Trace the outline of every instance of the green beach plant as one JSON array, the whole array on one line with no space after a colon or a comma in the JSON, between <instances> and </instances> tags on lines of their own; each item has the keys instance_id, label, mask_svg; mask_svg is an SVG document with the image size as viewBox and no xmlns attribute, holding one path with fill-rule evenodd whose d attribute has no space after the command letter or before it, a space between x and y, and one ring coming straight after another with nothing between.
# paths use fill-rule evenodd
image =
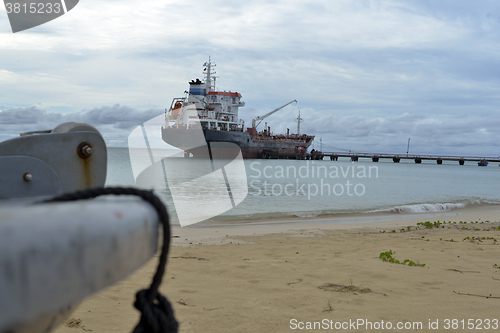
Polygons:
<instances>
[{"instance_id":1,"label":"green beach plant","mask_svg":"<svg viewBox=\"0 0 500 333\"><path fill-rule=\"evenodd\" d=\"M474 237L466 236L468 237L464 237L462 241L468 240L473 243L473 242L477 241L478 242L483 242L483 240L492 240L494 245L495 243L496 245L497 239L493 237Z\"/></svg>"},{"instance_id":2,"label":"green beach plant","mask_svg":"<svg viewBox=\"0 0 500 333\"><path fill-rule=\"evenodd\" d=\"M451 224L462 224L462 226L455 226L455 228L462 231L469 230L480 231L482 229L465 226L467 224L479 224L490 223L490 221L473 221L469 222L465 221L459 221L458 223L455 221L442 221L436 220L438 221L430 222L432 221L418 222L414 229L414 230L418 230L422 227L425 227L426 229L439 228L445 228L445 225L447 225L447 228L450 229L452 228ZM379 230L379 233L384 233L388 232L393 233L397 233L396 228L391 230ZM406 229L404 228L399 229L400 232L412 231L412 226L407 226ZM500 226L496 227L493 227L488 230L484 229L482 230L485 231L496 230L500 230ZM453 239L449 241L454 241Z\"/></svg>"},{"instance_id":3,"label":"green beach plant","mask_svg":"<svg viewBox=\"0 0 500 333\"><path fill-rule=\"evenodd\" d=\"M380 253L379 258L385 261L393 263L406 265L407 264L409 266L414 266L425 267L425 264L420 264L408 259L406 259L402 262L396 259L392 256L395 252L392 252L392 250L388 250L390 251L382 252Z\"/></svg>"},{"instance_id":4,"label":"green beach plant","mask_svg":"<svg viewBox=\"0 0 500 333\"><path fill-rule=\"evenodd\" d=\"M423 222L418 222L417 225L424 226L428 229L431 229L435 227L435 228L439 228L443 223L442 224L439 220L434 222L433 223L429 221Z\"/></svg>"}]
</instances>

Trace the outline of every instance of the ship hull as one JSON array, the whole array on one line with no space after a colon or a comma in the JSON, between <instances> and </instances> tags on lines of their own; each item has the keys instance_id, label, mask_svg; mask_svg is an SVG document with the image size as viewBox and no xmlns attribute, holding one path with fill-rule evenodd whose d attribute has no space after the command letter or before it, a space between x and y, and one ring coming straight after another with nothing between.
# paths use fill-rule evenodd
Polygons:
<instances>
[{"instance_id":1,"label":"ship hull","mask_svg":"<svg viewBox=\"0 0 500 333\"><path fill-rule=\"evenodd\" d=\"M235 131L224 131L208 129L194 129L196 130L181 128L162 128L162 139L169 144L190 153L195 157L230 158L236 157L234 148L229 145L223 145L222 143L236 144L239 147L238 154L241 149L242 157L248 159L257 158L261 158L263 151L281 154L294 154L297 147L304 147L307 149L312 142L314 137L303 135L302 137L294 138L283 136L264 136L260 135L252 136L247 132Z\"/></svg>"}]
</instances>

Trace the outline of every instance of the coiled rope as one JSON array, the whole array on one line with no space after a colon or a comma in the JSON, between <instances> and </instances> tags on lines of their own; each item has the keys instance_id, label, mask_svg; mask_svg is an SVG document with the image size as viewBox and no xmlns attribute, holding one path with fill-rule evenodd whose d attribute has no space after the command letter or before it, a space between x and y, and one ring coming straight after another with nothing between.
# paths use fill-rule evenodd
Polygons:
<instances>
[{"instance_id":1,"label":"coiled rope","mask_svg":"<svg viewBox=\"0 0 500 333\"><path fill-rule=\"evenodd\" d=\"M165 272L171 236L170 230L169 217L166 208L159 198L151 191L134 188L109 187L80 190L72 193L64 194L44 201L42 203L74 201L92 198L104 195L135 195L150 203L154 207L158 214L160 222L163 228L163 242L158 266L156 272L153 277L150 287L137 292L134 307L141 312L141 316L140 321L132 332L135 333L177 333L179 325L174 316L172 307L168 300L158 290Z\"/></svg>"}]
</instances>

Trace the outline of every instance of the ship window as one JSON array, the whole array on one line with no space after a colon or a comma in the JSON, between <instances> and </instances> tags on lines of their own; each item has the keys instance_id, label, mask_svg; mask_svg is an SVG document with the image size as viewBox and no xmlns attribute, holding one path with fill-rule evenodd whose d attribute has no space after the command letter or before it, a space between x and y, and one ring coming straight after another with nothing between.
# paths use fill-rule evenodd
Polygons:
<instances>
[{"instance_id":1,"label":"ship window","mask_svg":"<svg viewBox=\"0 0 500 333\"><path fill-rule=\"evenodd\" d=\"M247 143L249 143L249 139L247 139Z\"/></svg>"}]
</instances>

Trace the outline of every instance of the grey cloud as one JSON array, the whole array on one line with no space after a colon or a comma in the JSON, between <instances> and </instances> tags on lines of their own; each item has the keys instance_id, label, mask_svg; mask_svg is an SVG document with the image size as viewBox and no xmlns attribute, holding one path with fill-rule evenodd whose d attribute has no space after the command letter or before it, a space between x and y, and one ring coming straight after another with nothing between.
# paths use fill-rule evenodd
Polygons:
<instances>
[{"instance_id":1,"label":"grey cloud","mask_svg":"<svg viewBox=\"0 0 500 333\"><path fill-rule=\"evenodd\" d=\"M162 108L139 111L150 106L161 106L186 90L186 82L202 75L200 66L210 54L217 65L220 88L240 91L247 105L240 112L248 127L255 116L262 115L292 99L300 101L296 108L310 108L302 111L302 132L323 136L323 141L349 148L390 150L406 149L406 141L411 135L413 145L429 153L433 150L482 150L486 152L498 150L500 72L499 53L500 2L493 0L471 2L467 0L375 1L332 1L314 5L307 1L290 3L265 1L234 3L217 0L217 6L206 8L191 1L176 5L174 11L169 4L160 7L146 18L161 28L154 33L141 35L123 16L113 23L121 29L114 43L92 30L92 22L81 22L80 32L73 31L66 43L50 39L43 39L51 48L45 52L41 44L18 49L14 46L4 49L0 66L6 76L0 94L3 103L11 105L42 103L46 105L71 105L75 110L88 109L69 114L47 111L37 108L0 108L0 134L52 127L63 121L90 122L115 142L123 142L128 130L163 112ZM297 110L284 109L265 120L275 132L296 129ZM206 26L195 18L201 15L215 17L216 25ZM117 105L93 108L94 105L110 105L116 101L130 106ZM222 34L216 33L224 26L235 27Z\"/></svg>"},{"instance_id":2,"label":"grey cloud","mask_svg":"<svg viewBox=\"0 0 500 333\"><path fill-rule=\"evenodd\" d=\"M116 104L111 107L104 106L99 108L95 108L90 110L77 113L76 116L79 117L81 122L86 122L92 124L96 124L111 125L118 129L131 129L136 126L139 125L152 118L162 114L162 110L158 109L152 109L144 111L139 111L130 107L129 107Z\"/></svg>"},{"instance_id":3,"label":"grey cloud","mask_svg":"<svg viewBox=\"0 0 500 333\"><path fill-rule=\"evenodd\" d=\"M34 124L38 123L39 117L43 111L40 110L35 107L30 107L28 108L18 108L3 110L0 114L0 124L5 125L17 125Z\"/></svg>"},{"instance_id":4,"label":"grey cloud","mask_svg":"<svg viewBox=\"0 0 500 333\"><path fill-rule=\"evenodd\" d=\"M163 113L163 110L157 109L151 109L143 111L126 106L116 104L112 106L106 106L70 113L59 113L47 111L34 106L23 108L10 108L0 107L0 141L12 138L22 132L51 129L61 123L68 122L80 122L87 123L97 128L108 142L112 142L114 146L125 146L128 135L133 128Z\"/></svg>"},{"instance_id":5,"label":"grey cloud","mask_svg":"<svg viewBox=\"0 0 500 333\"><path fill-rule=\"evenodd\" d=\"M9 126L18 127L28 125L32 125L55 126L60 123L70 121L87 123L97 127L104 125L109 125L114 128L119 129L130 129L162 113L161 109L153 109L142 111L125 106L117 104L110 107L105 106L98 108L94 108L90 110L71 113L59 113L51 112L35 107L5 109L0 114L0 123L5 131Z\"/></svg>"},{"instance_id":6,"label":"grey cloud","mask_svg":"<svg viewBox=\"0 0 500 333\"><path fill-rule=\"evenodd\" d=\"M306 118L302 127L304 132L316 135L316 142L321 136L325 144L355 151L387 152L402 153L405 149L405 144L410 137L414 151L425 154L439 154L480 155L497 156L500 152L500 134L498 130L500 123L500 115L493 113L464 116L410 114L406 113L399 116L387 118L363 116L322 117L318 119Z\"/></svg>"}]
</instances>

